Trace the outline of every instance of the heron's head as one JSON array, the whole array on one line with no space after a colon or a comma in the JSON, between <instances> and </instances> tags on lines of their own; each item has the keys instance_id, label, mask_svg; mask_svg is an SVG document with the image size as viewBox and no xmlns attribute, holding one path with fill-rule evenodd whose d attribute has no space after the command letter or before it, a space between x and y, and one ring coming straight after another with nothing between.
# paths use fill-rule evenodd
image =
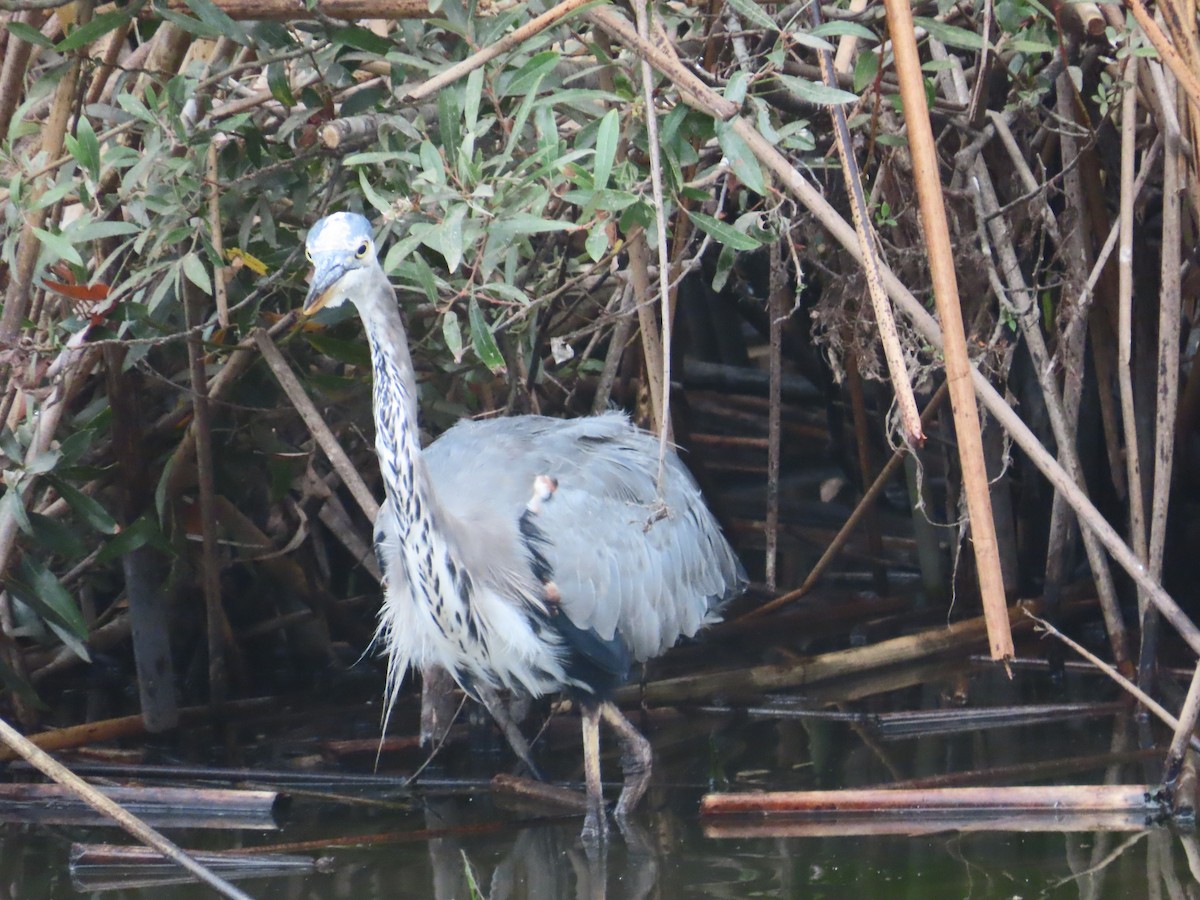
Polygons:
<instances>
[{"instance_id":1,"label":"heron's head","mask_svg":"<svg viewBox=\"0 0 1200 900\"><path fill-rule=\"evenodd\" d=\"M367 219L355 213L339 212L322 218L309 231L306 241L306 257L315 269L302 312L306 315L312 315L326 307L335 307L357 296L363 296L368 287L371 272L377 265L372 228Z\"/></svg>"}]
</instances>

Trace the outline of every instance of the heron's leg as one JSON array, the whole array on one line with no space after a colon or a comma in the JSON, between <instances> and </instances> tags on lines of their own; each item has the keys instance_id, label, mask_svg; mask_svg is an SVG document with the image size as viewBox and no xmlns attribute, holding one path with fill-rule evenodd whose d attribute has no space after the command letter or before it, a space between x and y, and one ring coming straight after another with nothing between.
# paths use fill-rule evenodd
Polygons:
<instances>
[{"instance_id":1,"label":"heron's leg","mask_svg":"<svg viewBox=\"0 0 1200 900\"><path fill-rule=\"evenodd\" d=\"M636 806L648 788L652 764L652 749L650 743L611 701L604 701L599 708L603 718L616 733L621 745L621 765L624 776L624 785L616 809L617 822L623 822Z\"/></svg>"},{"instance_id":2,"label":"heron's leg","mask_svg":"<svg viewBox=\"0 0 1200 900\"><path fill-rule=\"evenodd\" d=\"M422 691L420 725L420 742L423 747L437 747L443 742L459 709L454 694L455 683L447 670L439 666L432 665L422 671Z\"/></svg>"},{"instance_id":3,"label":"heron's leg","mask_svg":"<svg viewBox=\"0 0 1200 900\"><path fill-rule=\"evenodd\" d=\"M602 792L599 747L599 726L601 707L592 703L582 703L580 708L587 802L587 808L582 835L585 844L594 843L605 840L607 836L607 822Z\"/></svg>"},{"instance_id":4,"label":"heron's leg","mask_svg":"<svg viewBox=\"0 0 1200 900\"><path fill-rule=\"evenodd\" d=\"M496 690L485 685L476 685L475 694L496 722L516 755L527 768L532 777L540 781L544 780L538 768L533 762L530 747L510 713L508 704Z\"/></svg>"}]
</instances>

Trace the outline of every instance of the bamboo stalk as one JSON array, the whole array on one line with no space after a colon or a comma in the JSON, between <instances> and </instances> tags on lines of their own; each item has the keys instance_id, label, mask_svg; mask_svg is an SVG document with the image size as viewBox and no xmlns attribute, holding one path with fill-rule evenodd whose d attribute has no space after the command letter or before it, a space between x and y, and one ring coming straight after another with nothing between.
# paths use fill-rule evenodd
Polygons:
<instances>
[{"instance_id":1,"label":"bamboo stalk","mask_svg":"<svg viewBox=\"0 0 1200 900\"><path fill-rule=\"evenodd\" d=\"M0 740L18 755L49 777L72 790L81 800L116 823L137 839L150 846L188 871L223 895L238 900L251 900L248 896L199 864L176 845L59 763L15 730L7 721L0 719Z\"/></svg>"},{"instance_id":2,"label":"bamboo stalk","mask_svg":"<svg viewBox=\"0 0 1200 900\"><path fill-rule=\"evenodd\" d=\"M1145 508L1132 378L1133 228L1133 188L1136 148L1138 61L1134 53L1126 58L1122 107L1118 265L1118 364L1117 371L1124 439L1131 545L1138 558L1146 564L1148 549L1145 516ZM1139 593L1139 608L1144 608L1147 602Z\"/></svg>"},{"instance_id":3,"label":"bamboo stalk","mask_svg":"<svg viewBox=\"0 0 1200 900\"><path fill-rule=\"evenodd\" d=\"M978 617L861 647L824 654L787 664L762 665L733 670L704 672L682 677L623 687L615 693L618 700L651 704L666 704L689 701L716 695L733 696L758 693L854 675L947 652L962 652L988 639L986 619ZM1013 627L1025 628L1018 614L1025 606L1017 605L1008 610Z\"/></svg>"},{"instance_id":4,"label":"bamboo stalk","mask_svg":"<svg viewBox=\"0 0 1200 900\"><path fill-rule=\"evenodd\" d=\"M1182 203L1181 190L1186 164L1182 157L1178 120L1160 124L1160 133L1166 134L1163 176L1162 227L1158 332L1158 362L1155 421L1155 448L1148 563L1151 576L1161 577L1167 530L1168 515L1177 435L1176 424L1179 411L1181 288ZM1144 687L1150 683L1150 669L1156 662L1160 619L1152 605L1142 611L1142 641L1139 681ZM1164 93L1163 108L1174 114L1178 96L1172 85ZM1152 78L1159 70L1155 65L1151 70ZM1165 76L1153 80L1166 82Z\"/></svg>"},{"instance_id":5,"label":"bamboo stalk","mask_svg":"<svg viewBox=\"0 0 1200 900\"><path fill-rule=\"evenodd\" d=\"M826 816L841 814L901 814L917 817L947 812L967 812L980 815L991 812L1035 811L1055 815L1071 812L1133 812L1156 815L1162 811L1153 789L1143 785L1058 785L1054 786L1002 786L914 789L854 789L823 791L768 792L706 795L701 802L701 816L750 815Z\"/></svg>"},{"instance_id":6,"label":"bamboo stalk","mask_svg":"<svg viewBox=\"0 0 1200 900\"><path fill-rule=\"evenodd\" d=\"M983 609L988 622L989 641L993 659L1007 659L1014 656L1001 573L975 394L971 389L969 375L973 371L967 351L954 267L954 256L938 172L937 153L930 126L922 72L908 0L884 0L899 82L925 238L928 246L931 277L943 338L942 348L957 440Z\"/></svg>"},{"instance_id":7,"label":"bamboo stalk","mask_svg":"<svg viewBox=\"0 0 1200 900\"><path fill-rule=\"evenodd\" d=\"M777 590L777 565L779 530L779 507L781 436L782 329L787 307L785 295L787 287L787 275L783 259L781 243L785 236L772 241L769 253L770 266L768 296L769 332L769 374L765 527L765 581L769 591Z\"/></svg>"},{"instance_id":8,"label":"bamboo stalk","mask_svg":"<svg viewBox=\"0 0 1200 900\"><path fill-rule=\"evenodd\" d=\"M1012 298L999 289L997 298L1002 307L1011 309L1025 340L1045 403L1060 462L1086 495L1086 487L1074 438L1074 427L1068 425L1066 411L1053 377L1051 359L1041 329L1039 307L1026 283L1012 237L1003 218L991 175L982 157L977 155L970 169L976 213L981 239L990 235L1004 278ZM1093 573L1114 657L1121 670L1131 670L1127 635L1110 571L1099 542L1090 531L1084 530L1082 536ZM932 57L949 62L948 79L949 90L960 101L967 96L966 79L956 58L951 57L940 42L931 39Z\"/></svg>"},{"instance_id":9,"label":"bamboo stalk","mask_svg":"<svg viewBox=\"0 0 1200 900\"><path fill-rule=\"evenodd\" d=\"M191 382L193 415L196 429L196 456L202 545L201 570L206 612L206 631L208 655L209 694L211 702L220 707L227 698L228 685L227 654L233 643L226 638L232 633L223 608L217 545L214 472L208 397L208 386L198 325L201 319L199 289L183 278L185 315L190 332L187 344Z\"/></svg>"},{"instance_id":10,"label":"bamboo stalk","mask_svg":"<svg viewBox=\"0 0 1200 900\"><path fill-rule=\"evenodd\" d=\"M154 821L159 826L199 828L273 830L279 827L274 815L280 803L280 795L273 791L202 788L188 788L102 785L97 788L101 793L136 816ZM59 822L89 822L77 814L82 810L92 811L92 807L70 787L59 784L0 783L0 817L6 821Z\"/></svg>"}]
</instances>

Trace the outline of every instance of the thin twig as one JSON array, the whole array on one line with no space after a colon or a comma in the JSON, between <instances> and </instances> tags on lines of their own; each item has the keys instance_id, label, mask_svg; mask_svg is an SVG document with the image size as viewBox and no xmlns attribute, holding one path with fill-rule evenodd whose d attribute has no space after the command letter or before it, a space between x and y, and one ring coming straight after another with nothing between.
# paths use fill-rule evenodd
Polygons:
<instances>
[{"instance_id":1,"label":"thin twig","mask_svg":"<svg viewBox=\"0 0 1200 900\"><path fill-rule=\"evenodd\" d=\"M253 336L265 360L296 410L304 421L316 441L369 520L375 522L380 507L362 477L345 452L267 332L261 329L254 332Z\"/></svg>"},{"instance_id":2,"label":"thin twig","mask_svg":"<svg viewBox=\"0 0 1200 900\"><path fill-rule=\"evenodd\" d=\"M925 439L902 347L889 302L880 283L876 235L871 224L857 161L852 151L852 141L844 109L840 105L832 104L828 108L833 123L836 146L850 203L853 224L863 250L864 274L876 321L876 327L887 364L904 439L917 448L923 446ZM819 53L823 78L827 87L836 88L837 81L832 52L822 49ZM821 25L819 4L811 5L814 28Z\"/></svg>"},{"instance_id":3,"label":"thin twig","mask_svg":"<svg viewBox=\"0 0 1200 900\"><path fill-rule=\"evenodd\" d=\"M1023 614L1033 621L1038 628L1061 641L1078 654L1087 660L1115 682L1136 699L1161 721L1172 729L1177 729L1179 721L1156 701L1113 667L1061 632L1048 622L1031 613L1028 609L1024 609ZM1192 748L1200 750L1200 739L1193 736L1190 740Z\"/></svg>"},{"instance_id":4,"label":"thin twig","mask_svg":"<svg viewBox=\"0 0 1200 900\"><path fill-rule=\"evenodd\" d=\"M663 193L657 117L654 99L653 71L646 59L641 60L641 76L649 158L658 255L659 295L661 314L661 337L662 393L660 406L658 474L656 483L659 503L665 503L663 490L670 431L672 321L669 284L669 261L666 230L666 213ZM637 0L633 3L639 36L645 41L649 40L651 10L645 2Z\"/></svg>"}]
</instances>

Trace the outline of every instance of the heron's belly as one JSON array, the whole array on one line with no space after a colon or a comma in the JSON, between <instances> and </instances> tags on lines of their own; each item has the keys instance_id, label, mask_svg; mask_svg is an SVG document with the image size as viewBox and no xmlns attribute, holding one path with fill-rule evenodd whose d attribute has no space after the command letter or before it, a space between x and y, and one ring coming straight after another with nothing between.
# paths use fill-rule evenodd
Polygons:
<instances>
[{"instance_id":1,"label":"heron's belly","mask_svg":"<svg viewBox=\"0 0 1200 900\"><path fill-rule=\"evenodd\" d=\"M477 591L465 599L455 595L414 596L412 591L388 590L381 615L380 634L399 676L411 665L421 670L433 664L446 669L466 691L473 693L473 686L482 684L537 696L556 692L573 683L565 671L562 639L544 622L518 602L510 601L489 591Z\"/></svg>"}]
</instances>

